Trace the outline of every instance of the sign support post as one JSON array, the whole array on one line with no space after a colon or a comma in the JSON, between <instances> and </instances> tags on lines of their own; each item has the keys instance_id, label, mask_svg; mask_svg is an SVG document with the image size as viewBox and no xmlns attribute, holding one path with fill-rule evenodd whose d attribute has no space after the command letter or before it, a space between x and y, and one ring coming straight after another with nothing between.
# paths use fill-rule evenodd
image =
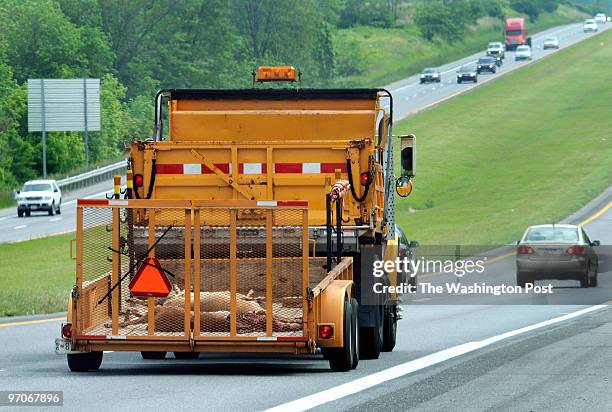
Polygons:
<instances>
[{"instance_id":1,"label":"sign support post","mask_svg":"<svg viewBox=\"0 0 612 412\"><path fill-rule=\"evenodd\" d=\"M46 119L45 96L45 92L44 79L41 79L41 98L42 114L41 118L42 126L42 146L43 168L43 176L46 180L47 175L46 152Z\"/></svg>"}]
</instances>

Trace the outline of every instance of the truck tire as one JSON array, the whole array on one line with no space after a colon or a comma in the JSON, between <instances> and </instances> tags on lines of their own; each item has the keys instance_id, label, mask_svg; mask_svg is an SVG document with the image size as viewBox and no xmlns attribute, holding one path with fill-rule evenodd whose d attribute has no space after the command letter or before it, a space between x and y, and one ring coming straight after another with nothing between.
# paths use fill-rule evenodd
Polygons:
<instances>
[{"instance_id":1,"label":"truck tire","mask_svg":"<svg viewBox=\"0 0 612 412\"><path fill-rule=\"evenodd\" d=\"M161 360L166 358L166 356L167 352L161 351L141 351L141 355L143 359L150 360Z\"/></svg>"},{"instance_id":2,"label":"truck tire","mask_svg":"<svg viewBox=\"0 0 612 412\"><path fill-rule=\"evenodd\" d=\"M199 357L199 352L174 352L174 356L176 359L183 360L189 360L198 359Z\"/></svg>"},{"instance_id":3,"label":"truck tire","mask_svg":"<svg viewBox=\"0 0 612 412\"><path fill-rule=\"evenodd\" d=\"M355 338L351 336L353 320L352 322L352 306L349 300L345 300L344 307L343 331L344 333L344 346L340 348L330 348L325 351L328 353L330 368L336 372L346 372L351 370L354 358L353 353L356 349L354 346Z\"/></svg>"},{"instance_id":4,"label":"truck tire","mask_svg":"<svg viewBox=\"0 0 612 412\"><path fill-rule=\"evenodd\" d=\"M378 310L378 315L376 318L374 327L361 327L360 330L359 344L360 356L361 359L378 359L382 348L383 334L383 330L384 328L382 316Z\"/></svg>"},{"instance_id":5,"label":"truck tire","mask_svg":"<svg viewBox=\"0 0 612 412\"><path fill-rule=\"evenodd\" d=\"M394 348L396 344L397 322L396 310L397 310L395 305L389 305L389 309L385 311L384 324L383 340L382 349L383 352L391 352Z\"/></svg>"},{"instance_id":6,"label":"truck tire","mask_svg":"<svg viewBox=\"0 0 612 412\"><path fill-rule=\"evenodd\" d=\"M352 322L352 329L351 333L353 340L353 349L352 362L351 369L355 369L358 365L359 361L359 325L358 319L359 307L357 300L355 298L351 298Z\"/></svg>"},{"instance_id":7,"label":"truck tire","mask_svg":"<svg viewBox=\"0 0 612 412\"><path fill-rule=\"evenodd\" d=\"M86 372L92 370L98 370L101 364L103 357L103 351L95 351L93 352L82 353L72 354L68 354L67 358L69 369L73 372Z\"/></svg>"},{"instance_id":8,"label":"truck tire","mask_svg":"<svg viewBox=\"0 0 612 412\"><path fill-rule=\"evenodd\" d=\"M28 217L32 216L31 215L31 210L27 209L25 212L25 216Z\"/></svg>"}]
</instances>

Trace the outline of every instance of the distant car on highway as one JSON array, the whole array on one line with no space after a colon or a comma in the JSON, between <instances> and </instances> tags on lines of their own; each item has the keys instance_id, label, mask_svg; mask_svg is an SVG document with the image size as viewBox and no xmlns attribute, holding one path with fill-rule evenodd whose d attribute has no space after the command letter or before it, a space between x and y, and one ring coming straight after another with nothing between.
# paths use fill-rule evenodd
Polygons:
<instances>
[{"instance_id":1,"label":"distant car on highway","mask_svg":"<svg viewBox=\"0 0 612 412\"><path fill-rule=\"evenodd\" d=\"M593 19L586 19L583 25L583 29L584 33L595 32L599 31L598 30L598 26L597 22Z\"/></svg>"},{"instance_id":2,"label":"distant car on highway","mask_svg":"<svg viewBox=\"0 0 612 412\"><path fill-rule=\"evenodd\" d=\"M515 53L515 61L528 60L532 60L532 54L531 47L530 47L526 45L522 45L517 47Z\"/></svg>"},{"instance_id":3,"label":"distant car on highway","mask_svg":"<svg viewBox=\"0 0 612 412\"><path fill-rule=\"evenodd\" d=\"M487 49L486 53L488 56L497 57L501 57L502 60L505 56L505 50L504 45L500 42L490 42L487 47Z\"/></svg>"},{"instance_id":4,"label":"distant car on highway","mask_svg":"<svg viewBox=\"0 0 612 412\"><path fill-rule=\"evenodd\" d=\"M598 264L598 258L594 248L600 245L600 241L591 241L585 232L580 226L565 224L547 224L528 227L517 246L516 264L517 270L517 285L524 287L526 283L530 283L537 280L553 279L564 280L578 280L583 288L597 286Z\"/></svg>"},{"instance_id":5,"label":"distant car on highway","mask_svg":"<svg viewBox=\"0 0 612 412\"><path fill-rule=\"evenodd\" d=\"M484 72L496 73L497 65L496 59L494 57L486 56L488 57L483 57L478 59L477 64L477 73L480 74Z\"/></svg>"},{"instance_id":6,"label":"distant car on highway","mask_svg":"<svg viewBox=\"0 0 612 412\"><path fill-rule=\"evenodd\" d=\"M17 192L17 211L18 217L30 216L32 211L45 211L51 216L61 213L61 192L55 180L33 180L25 183L19 192Z\"/></svg>"},{"instance_id":7,"label":"distant car on highway","mask_svg":"<svg viewBox=\"0 0 612 412\"><path fill-rule=\"evenodd\" d=\"M607 16L603 13L599 13L594 16L594 18L595 22L599 24L599 23L604 24L608 21Z\"/></svg>"},{"instance_id":8,"label":"distant car on highway","mask_svg":"<svg viewBox=\"0 0 612 412\"><path fill-rule=\"evenodd\" d=\"M441 74L437 69L433 68L427 68L425 69L424 69L420 76L420 84L429 83L433 82L440 83L441 79Z\"/></svg>"},{"instance_id":9,"label":"distant car on highway","mask_svg":"<svg viewBox=\"0 0 612 412\"><path fill-rule=\"evenodd\" d=\"M476 68L469 66L462 66L457 72L457 83L460 84L465 81L470 81L475 83L478 81L477 78L478 74Z\"/></svg>"},{"instance_id":10,"label":"distant car on highway","mask_svg":"<svg viewBox=\"0 0 612 412\"><path fill-rule=\"evenodd\" d=\"M559 49L559 41L557 37L551 36L546 38L545 39L543 45L543 50L550 49Z\"/></svg>"}]
</instances>

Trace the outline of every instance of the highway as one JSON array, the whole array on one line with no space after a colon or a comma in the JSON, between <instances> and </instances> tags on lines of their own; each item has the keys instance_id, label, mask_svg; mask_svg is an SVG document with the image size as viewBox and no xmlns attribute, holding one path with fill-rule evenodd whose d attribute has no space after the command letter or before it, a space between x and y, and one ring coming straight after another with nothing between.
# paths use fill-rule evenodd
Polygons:
<instances>
[{"instance_id":1,"label":"highway","mask_svg":"<svg viewBox=\"0 0 612 412\"><path fill-rule=\"evenodd\" d=\"M170 356L164 361L142 360L137 353L105 353L101 371L83 374L69 373L65 357L54 355L52 344L59 331L61 313L41 318L0 319L0 390L64 390L64 407L69 410L141 410L154 408L164 410L262 410L269 409L295 411L308 409L369 411L374 410L470 411L479 410L612 410L612 348L612 311L603 305L612 294L612 270L603 265L597 289L576 289L571 282L556 283L555 293L560 304L534 305L433 305L406 300L398 330L398 342L394 352L382 354L377 361L361 361L357 369L348 373L331 373L327 362L317 355L304 359L287 358L203 356L197 361L179 361ZM443 85L417 85L415 76L389 86L394 95L396 120L473 87L455 84L455 67L474 60L477 55L443 66ZM61 221L50 222L50 216L22 219L0 215L1 241L12 241L52 232L70 230L74 227L74 203L64 205ZM610 189L565 221L584 224L585 231L604 245L612 245L612 193ZM592 35L584 35L579 24L552 30L564 47ZM513 258L509 257L491 264L489 275L500 281L513 277ZM539 50L543 35L534 35L534 60L550 53ZM507 53L507 59L498 76L520 66L512 61L512 53ZM15 226L36 220L41 222L18 230ZM63 222L57 228L45 229L55 222ZM97 195L93 189L80 195ZM20 233L7 239L10 230ZM483 75L481 80L496 77Z\"/></svg>"}]
</instances>

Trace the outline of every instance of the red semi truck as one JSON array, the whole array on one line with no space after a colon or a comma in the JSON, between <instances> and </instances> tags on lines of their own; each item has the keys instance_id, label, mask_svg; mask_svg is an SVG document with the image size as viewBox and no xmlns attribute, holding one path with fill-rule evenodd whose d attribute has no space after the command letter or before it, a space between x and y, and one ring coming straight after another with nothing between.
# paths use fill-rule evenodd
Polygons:
<instances>
[{"instance_id":1,"label":"red semi truck","mask_svg":"<svg viewBox=\"0 0 612 412\"><path fill-rule=\"evenodd\" d=\"M525 18L507 18L505 26L505 42L506 50L515 50L518 46L523 45L527 45L531 47L531 37L528 37L528 32L525 26Z\"/></svg>"}]
</instances>

